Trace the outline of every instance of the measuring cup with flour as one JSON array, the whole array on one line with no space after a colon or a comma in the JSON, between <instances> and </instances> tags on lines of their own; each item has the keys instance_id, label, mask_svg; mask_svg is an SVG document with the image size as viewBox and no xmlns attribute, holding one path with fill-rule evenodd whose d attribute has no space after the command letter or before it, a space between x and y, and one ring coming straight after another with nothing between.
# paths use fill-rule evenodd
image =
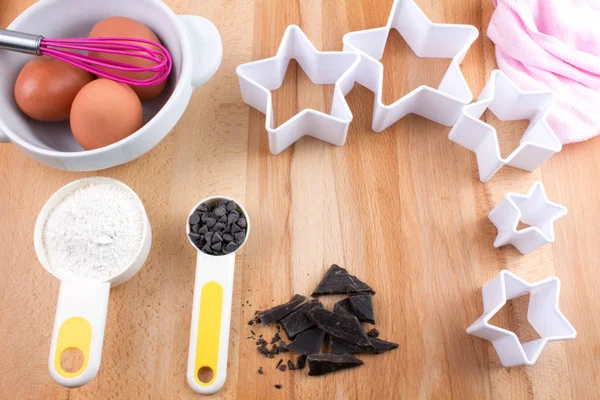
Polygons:
<instances>
[{"instance_id":1,"label":"measuring cup with flour","mask_svg":"<svg viewBox=\"0 0 600 400\"><path fill-rule=\"evenodd\" d=\"M250 223L246 210L236 200L223 196L217 196L202 200L193 208L188 217L187 230L188 238L194 247L198 250L196 267L187 373L188 383L192 389L201 394L214 394L224 385L226 377L235 264L236 254L246 243L250 232ZM227 209L221 213L211 211L215 206ZM224 239L229 234L232 239L218 240L217 235ZM238 223L244 229L238 230ZM206 241L206 235L210 235L210 239ZM219 229L219 223L225 225ZM236 229L230 230L235 225ZM245 222L241 225L241 219Z\"/></svg>"},{"instance_id":2,"label":"measuring cup with flour","mask_svg":"<svg viewBox=\"0 0 600 400\"><path fill-rule=\"evenodd\" d=\"M117 180L108 178L94 177L75 181L63 187L50 198L41 210L35 225L34 242L37 257L44 268L61 281L49 358L49 371L55 381L65 387L79 387L91 381L96 375L100 366L104 333L110 288L123 283L135 275L145 262L151 248L151 228L142 202L132 189ZM60 360L68 349L79 351L82 358L81 366L75 371L64 370Z\"/></svg>"}]
</instances>

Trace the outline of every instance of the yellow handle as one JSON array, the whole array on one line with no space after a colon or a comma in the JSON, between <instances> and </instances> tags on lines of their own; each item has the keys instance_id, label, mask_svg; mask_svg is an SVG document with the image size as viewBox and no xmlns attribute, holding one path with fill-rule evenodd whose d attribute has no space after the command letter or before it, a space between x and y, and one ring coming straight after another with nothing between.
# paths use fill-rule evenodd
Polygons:
<instances>
[{"instance_id":1,"label":"yellow handle","mask_svg":"<svg viewBox=\"0 0 600 400\"><path fill-rule=\"evenodd\" d=\"M90 353L92 334L92 328L89 322L82 317L71 317L63 322L58 331L56 350L54 360L54 365L57 372L62 376L66 378L74 378L78 376L86 370L88 364ZM68 372L63 369L61 365L61 358L64 352L72 348L78 349L83 354L83 362L81 367L76 372Z\"/></svg>"},{"instance_id":2,"label":"yellow handle","mask_svg":"<svg viewBox=\"0 0 600 400\"><path fill-rule=\"evenodd\" d=\"M199 315L198 324L198 332L196 340L195 373L195 379L198 384L202 386L210 386L215 380L217 376L219 356L219 349L223 299L223 287L217 282L212 281L205 283L201 290ZM212 379L208 382L203 382L199 379L198 374L203 368L209 368L212 372Z\"/></svg>"}]
</instances>

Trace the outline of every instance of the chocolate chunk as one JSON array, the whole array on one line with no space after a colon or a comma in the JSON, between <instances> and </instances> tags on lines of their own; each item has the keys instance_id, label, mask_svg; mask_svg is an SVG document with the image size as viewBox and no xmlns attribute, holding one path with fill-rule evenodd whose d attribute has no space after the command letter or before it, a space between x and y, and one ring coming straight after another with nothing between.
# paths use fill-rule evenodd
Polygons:
<instances>
[{"instance_id":1,"label":"chocolate chunk","mask_svg":"<svg viewBox=\"0 0 600 400\"><path fill-rule=\"evenodd\" d=\"M279 366L283 363L283 359L280 359L276 366L276 369L280 367Z\"/></svg>"},{"instance_id":2,"label":"chocolate chunk","mask_svg":"<svg viewBox=\"0 0 600 400\"><path fill-rule=\"evenodd\" d=\"M277 384L273 386L277 389L281 389L282 387L282 385L281 384Z\"/></svg>"},{"instance_id":3,"label":"chocolate chunk","mask_svg":"<svg viewBox=\"0 0 600 400\"><path fill-rule=\"evenodd\" d=\"M362 328L360 324L356 318L348 318L342 315L331 312L323 308L318 307L311 310L308 314L310 319L311 319L322 329L331 336L335 338L340 339L348 343L363 346L369 346L370 344L369 340Z\"/></svg>"},{"instance_id":4,"label":"chocolate chunk","mask_svg":"<svg viewBox=\"0 0 600 400\"><path fill-rule=\"evenodd\" d=\"M239 246L235 243L233 242L229 242L226 247L226 251L230 253L236 251Z\"/></svg>"},{"instance_id":5,"label":"chocolate chunk","mask_svg":"<svg viewBox=\"0 0 600 400\"><path fill-rule=\"evenodd\" d=\"M245 238L246 236L244 232L239 232L234 235L236 243L240 245L245 241Z\"/></svg>"},{"instance_id":6,"label":"chocolate chunk","mask_svg":"<svg viewBox=\"0 0 600 400\"><path fill-rule=\"evenodd\" d=\"M201 220L201 216L199 214L195 213L193 213L189 218L188 222L189 222L190 225L194 225L199 224Z\"/></svg>"},{"instance_id":7,"label":"chocolate chunk","mask_svg":"<svg viewBox=\"0 0 600 400\"><path fill-rule=\"evenodd\" d=\"M350 302L348 298L336 302L333 309L333 312L339 314L348 318L356 318L356 316L350 304Z\"/></svg>"},{"instance_id":8,"label":"chocolate chunk","mask_svg":"<svg viewBox=\"0 0 600 400\"><path fill-rule=\"evenodd\" d=\"M232 225L231 223L231 233L234 234L235 234L242 231L242 230L237 224L233 223Z\"/></svg>"},{"instance_id":9,"label":"chocolate chunk","mask_svg":"<svg viewBox=\"0 0 600 400\"><path fill-rule=\"evenodd\" d=\"M367 336L373 338L377 338L379 335L379 333L377 329L374 328L367 332Z\"/></svg>"},{"instance_id":10,"label":"chocolate chunk","mask_svg":"<svg viewBox=\"0 0 600 400\"><path fill-rule=\"evenodd\" d=\"M325 354L314 354L308 356L309 376L317 376L337 371L343 369L351 368L363 365L362 361L347 354L336 354L329 353Z\"/></svg>"},{"instance_id":11,"label":"chocolate chunk","mask_svg":"<svg viewBox=\"0 0 600 400\"><path fill-rule=\"evenodd\" d=\"M225 224L221 223L222 222L218 222L214 225L213 230L217 232L222 232L225 228Z\"/></svg>"},{"instance_id":12,"label":"chocolate chunk","mask_svg":"<svg viewBox=\"0 0 600 400\"><path fill-rule=\"evenodd\" d=\"M286 370L286 365L280 365L278 368L280 371L285 372Z\"/></svg>"},{"instance_id":13,"label":"chocolate chunk","mask_svg":"<svg viewBox=\"0 0 600 400\"><path fill-rule=\"evenodd\" d=\"M207 204L203 203L198 206L197 211L203 212L204 213L208 212L208 208Z\"/></svg>"},{"instance_id":14,"label":"chocolate chunk","mask_svg":"<svg viewBox=\"0 0 600 400\"><path fill-rule=\"evenodd\" d=\"M321 349L325 336L325 331L317 327L315 327L304 331L298 334L293 342L287 345L287 349L291 350L298 353L307 355L312 354L319 353Z\"/></svg>"},{"instance_id":15,"label":"chocolate chunk","mask_svg":"<svg viewBox=\"0 0 600 400\"><path fill-rule=\"evenodd\" d=\"M235 210L236 206L235 202L231 200L226 204L226 209L229 213L230 212L234 210Z\"/></svg>"},{"instance_id":16,"label":"chocolate chunk","mask_svg":"<svg viewBox=\"0 0 600 400\"><path fill-rule=\"evenodd\" d=\"M280 341L281 339L280 335L277 332L272 339L271 342L271 344L275 344L273 343Z\"/></svg>"},{"instance_id":17,"label":"chocolate chunk","mask_svg":"<svg viewBox=\"0 0 600 400\"><path fill-rule=\"evenodd\" d=\"M225 216L227 212L225 206L218 206L213 210L214 214L215 214L219 217Z\"/></svg>"},{"instance_id":18,"label":"chocolate chunk","mask_svg":"<svg viewBox=\"0 0 600 400\"><path fill-rule=\"evenodd\" d=\"M223 236L223 240L227 242L230 242L234 240L234 236L228 233L224 233Z\"/></svg>"},{"instance_id":19,"label":"chocolate chunk","mask_svg":"<svg viewBox=\"0 0 600 400\"><path fill-rule=\"evenodd\" d=\"M241 228L246 228L247 224L245 217L240 217L237 222L237 226L239 226Z\"/></svg>"},{"instance_id":20,"label":"chocolate chunk","mask_svg":"<svg viewBox=\"0 0 600 400\"><path fill-rule=\"evenodd\" d=\"M292 361L290 360L288 360L287 363L288 369L291 371L296 369L296 367Z\"/></svg>"},{"instance_id":21,"label":"chocolate chunk","mask_svg":"<svg viewBox=\"0 0 600 400\"><path fill-rule=\"evenodd\" d=\"M293 338L299 333L316 325L314 322L308 318L308 312L316 307L323 307L322 303L319 300L315 299L308 302L281 320L281 323L286 334L289 338Z\"/></svg>"},{"instance_id":22,"label":"chocolate chunk","mask_svg":"<svg viewBox=\"0 0 600 400\"><path fill-rule=\"evenodd\" d=\"M199 234L206 234L208 231L208 227L206 224L202 226L198 231Z\"/></svg>"},{"instance_id":23,"label":"chocolate chunk","mask_svg":"<svg viewBox=\"0 0 600 400\"><path fill-rule=\"evenodd\" d=\"M375 324L374 314L372 300L372 296L369 294L359 294L357 295L353 295L348 298L350 304L354 312L360 321L368 322L372 324Z\"/></svg>"},{"instance_id":24,"label":"chocolate chunk","mask_svg":"<svg viewBox=\"0 0 600 400\"><path fill-rule=\"evenodd\" d=\"M296 362L296 369L299 370L304 369L306 364L307 355L301 355L297 357Z\"/></svg>"},{"instance_id":25,"label":"chocolate chunk","mask_svg":"<svg viewBox=\"0 0 600 400\"><path fill-rule=\"evenodd\" d=\"M218 232L217 232L213 235L212 240L213 245L215 243L222 242L223 238L221 234Z\"/></svg>"},{"instance_id":26,"label":"chocolate chunk","mask_svg":"<svg viewBox=\"0 0 600 400\"><path fill-rule=\"evenodd\" d=\"M261 366L258 370L258 373L262 375L263 374L263 370Z\"/></svg>"},{"instance_id":27,"label":"chocolate chunk","mask_svg":"<svg viewBox=\"0 0 600 400\"><path fill-rule=\"evenodd\" d=\"M371 343L375 349L375 354L379 354L395 349L397 349L399 345L397 343L391 342L386 341L378 338L371 338Z\"/></svg>"},{"instance_id":28,"label":"chocolate chunk","mask_svg":"<svg viewBox=\"0 0 600 400\"><path fill-rule=\"evenodd\" d=\"M282 340L279 344L279 352L282 353L289 352L289 350L287 348L287 344Z\"/></svg>"},{"instance_id":29,"label":"chocolate chunk","mask_svg":"<svg viewBox=\"0 0 600 400\"><path fill-rule=\"evenodd\" d=\"M375 294L375 292L367 285L354 276L348 274L347 270L335 264L333 264L327 272L325 276L313 293L312 296L317 297L321 295L336 294L359 293L368 293Z\"/></svg>"},{"instance_id":30,"label":"chocolate chunk","mask_svg":"<svg viewBox=\"0 0 600 400\"><path fill-rule=\"evenodd\" d=\"M263 325L267 325L273 322L278 321L285 317L295 310L299 305L303 303L306 299L305 297L297 294L295 294L291 300L287 303L282 304L274 307L266 311L260 313L258 317ZM237 245L234 243L229 243L227 246L227 250L233 244L237 250Z\"/></svg>"}]
</instances>

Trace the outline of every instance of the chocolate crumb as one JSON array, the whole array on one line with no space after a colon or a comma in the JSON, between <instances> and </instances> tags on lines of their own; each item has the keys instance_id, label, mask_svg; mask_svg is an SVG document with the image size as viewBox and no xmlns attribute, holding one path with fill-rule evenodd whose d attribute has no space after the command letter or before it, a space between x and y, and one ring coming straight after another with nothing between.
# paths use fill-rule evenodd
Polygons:
<instances>
[{"instance_id":1,"label":"chocolate crumb","mask_svg":"<svg viewBox=\"0 0 600 400\"><path fill-rule=\"evenodd\" d=\"M368 336L372 338L377 338L379 335L379 333L377 329L373 328L367 333L367 337Z\"/></svg>"},{"instance_id":2,"label":"chocolate crumb","mask_svg":"<svg viewBox=\"0 0 600 400\"><path fill-rule=\"evenodd\" d=\"M280 359L276 366L276 369L280 367L279 366L283 363L283 359Z\"/></svg>"},{"instance_id":3,"label":"chocolate crumb","mask_svg":"<svg viewBox=\"0 0 600 400\"><path fill-rule=\"evenodd\" d=\"M288 369L291 371L296 369L296 367L292 361L290 360L287 361Z\"/></svg>"},{"instance_id":4,"label":"chocolate crumb","mask_svg":"<svg viewBox=\"0 0 600 400\"><path fill-rule=\"evenodd\" d=\"M282 387L282 385L281 384L277 384L273 386L277 389L281 389Z\"/></svg>"},{"instance_id":5,"label":"chocolate crumb","mask_svg":"<svg viewBox=\"0 0 600 400\"><path fill-rule=\"evenodd\" d=\"M287 371L286 370L286 365L283 364L279 366L278 369L283 372Z\"/></svg>"},{"instance_id":6,"label":"chocolate crumb","mask_svg":"<svg viewBox=\"0 0 600 400\"><path fill-rule=\"evenodd\" d=\"M258 373L262 375L263 375L263 370L261 366L258 370Z\"/></svg>"},{"instance_id":7,"label":"chocolate crumb","mask_svg":"<svg viewBox=\"0 0 600 400\"><path fill-rule=\"evenodd\" d=\"M271 345L272 344L281 340L281 338L279 334L277 332L272 339L271 341Z\"/></svg>"},{"instance_id":8,"label":"chocolate crumb","mask_svg":"<svg viewBox=\"0 0 600 400\"><path fill-rule=\"evenodd\" d=\"M296 369L299 370L304 369L306 365L307 356L306 355L302 355L296 358Z\"/></svg>"}]
</instances>

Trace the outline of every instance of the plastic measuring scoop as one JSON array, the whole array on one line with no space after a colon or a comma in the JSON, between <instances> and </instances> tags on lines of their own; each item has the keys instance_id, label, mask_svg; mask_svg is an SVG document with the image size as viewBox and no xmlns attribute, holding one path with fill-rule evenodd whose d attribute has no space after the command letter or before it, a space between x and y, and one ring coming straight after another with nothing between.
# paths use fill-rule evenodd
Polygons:
<instances>
[{"instance_id":1,"label":"plastic measuring scoop","mask_svg":"<svg viewBox=\"0 0 600 400\"><path fill-rule=\"evenodd\" d=\"M250 222L247 211L235 200L225 196L216 196L204 199L195 205L189 214L188 219L200 205L204 203L210 206L221 200L233 201L241 215L245 216L247 222L245 239L235 252L217 256L204 253L190 240L192 244L198 250L195 279L187 374L187 380L192 389L201 394L212 394L221 389L225 382L226 377L231 313L235 262L236 254L247 242L250 231ZM190 226L186 219L187 232L189 240Z\"/></svg>"},{"instance_id":2,"label":"plastic measuring scoop","mask_svg":"<svg viewBox=\"0 0 600 400\"><path fill-rule=\"evenodd\" d=\"M43 267L51 274L61 280L49 358L49 371L54 380L61 385L70 388L83 386L92 380L97 374L100 366L110 287L121 285L136 274L143 265L150 251L152 238L150 224L142 202L132 189L121 182L110 178L95 177L74 181L58 190L44 205L37 219L34 232L34 243L37 256ZM101 280L96 279L82 280L61 277L51 268L47 258L42 238L45 225L50 213L63 199L74 191L92 184L108 184L120 186L132 194L132 199L137 205L143 218L143 232L139 249L133 260L118 273L109 279ZM61 364L61 358L66 351L74 348L80 351L83 358L81 366L77 371L66 371Z\"/></svg>"}]
</instances>

